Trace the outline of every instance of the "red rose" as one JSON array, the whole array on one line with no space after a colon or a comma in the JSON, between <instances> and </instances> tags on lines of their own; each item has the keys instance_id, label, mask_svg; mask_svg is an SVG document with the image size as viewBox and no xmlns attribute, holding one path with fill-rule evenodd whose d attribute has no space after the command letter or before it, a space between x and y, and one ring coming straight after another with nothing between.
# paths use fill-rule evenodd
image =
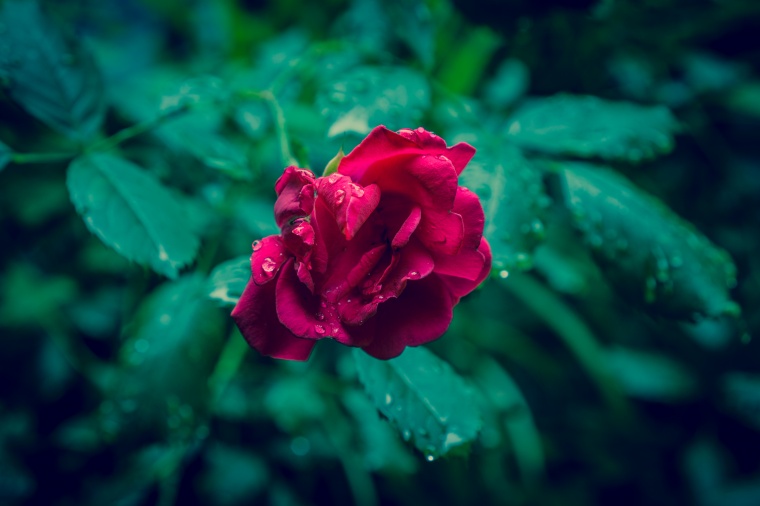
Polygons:
<instances>
[{"instance_id":1,"label":"red rose","mask_svg":"<svg viewBox=\"0 0 760 506\"><path fill-rule=\"evenodd\" d=\"M449 148L441 138L422 129L393 132L380 125L340 162L337 173L317 179L310 171L289 166L276 184L275 216L282 233L253 243L252 276L232 315L248 343L262 354L285 359L306 360L317 340L329 337L347 345L360 347L376 358L387 359L400 355L406 346L418 346L441 337L451 323L453 306L485 279L491 268L490 248L483 236L484 212L476 194L458 185L457 178L476 151L469 144L461 143Z\"/></svg>"}]
</instances>

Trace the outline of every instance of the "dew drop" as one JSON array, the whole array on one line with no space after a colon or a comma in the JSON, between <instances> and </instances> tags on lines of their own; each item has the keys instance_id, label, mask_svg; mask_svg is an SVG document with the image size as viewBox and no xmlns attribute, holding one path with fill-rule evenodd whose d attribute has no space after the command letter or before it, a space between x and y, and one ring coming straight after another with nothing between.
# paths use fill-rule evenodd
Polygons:
<instances>
[{"instance_id":1,"label":"dew drop","mask_svg":"<svg viewBox=\"0 0 760 506\"><path fill-rule=\"evenodd\" d=\"M433 462L435 460L435 456L431 454L427 454L429 455L426 455L426 460L429 462Z\"/></svg>"},{"instance_id":2,"label":"dew drop","mask_svg":"<svg viewBox=\"0 0 760 506\"><path fill-rule=\"evenodd\" d=\"M353 301L351 299L346 299L348 300L345 302L350 303Z\"/></svg>"},{"instance_id":3,"label":"dew drop","mask_svg":"<svg viewBox=\"0 0 760 506\"><path fill-rule=\"evenodd\" d=\"M335 336L338 334L339 330L338 326L334 325L332 327L332 335Z\"/></svg>"},{"instance_id":4,"label":"dew drop","mask_svg":"<svg viewBox=\"0 0 760 506\"><path fill-rule=\"evenodd\" d=\"M267 257L264 260L261 267L263 271L269 273L273 272L276 266L276 264L272 259Z\"/></svg>"},{"instance_id":5,"label":"dew drop","mask_svg":"<svg viewBox=\"0 0 760 506\"><path fill-rule=\"evenodd\" d=\"M336 204L340 205L344 200L345 198L345 192L342 190L337 190L335 194L336 194Z\"/></svg>"},{"instance_id":6,"label":"dew drop","mask_svg":"<svg viewBox=\"0 0 760 506\"><path fill-rule=\"evenodd\" d=\"M325 330L323 326L318 324L314 326L314 328L315 332L319 334L324 334L325 332Z\"/></svg>"},{"instance_id":7,"label":"dew drop","mask_svg":"<svg viewBox=\"0 0 760 506\"><path fill-rule=\"evenodd\" d=\"M390 405L392 403L393 399L390 393L387 393L385 397L385 403L386 405Z\"/></svg>"},{"instance_id":8,"label":"dew drop","mask_svg":"<svg viewBox=\"0 0 760 506\"><path fill-rule=\"evenodd\" d=\"M322 308L326 308L327 304L323 299L320 304L320 305Z\"/></svg>"},{"instance_id":9,"label":"dew drop","mask_svg":"<svg viewBox=\"0 0 760 506\"><path fill-rule=\"evenodd\" d=\"M304 231L304 230L303 226L297 226L299 227L295 227L292 231L294 234L300 236Z\"/></svg>"},{"instance_id":10,"label":"dew drop","mask_svg":"<svg viewBox=\"0 0 760 506\"><path fill-rule=\"evenodd\" d=\"M327 179L327 181L331 184L335 184L340 177L340 174L336 173L332 173Z\"/></svg>"},{"instance_id":11,"label":"dew drop","mask_svg":"<svg viewBox=\"0 0 760 506\"><path fill-rule=\"evenodd\" d=\"M409 441L411 438L411 431L407 429L404 429L402 433L402 437L404 441Z\"/></svg>"},{"instance_id":12,"label":"dew drop","mask_svg":"<svg viewBox=\"0 0 760 506\"><path fill-rule=\"evenodd\" d=\"M315 316L318 320L322 321L325 319L325 315L321 312L319 312L315 314Z\"/></svg>"},{"instance_id":13,"label":"dew drop","mask_svg":"<svg viewBox=\"0 0 760 506\"><path fill-rule=\"evenodd\" d=\"M262 245L261 241L257 240L255 240L252 245L253 252L258 251L261 249Z\"/></svg>"},{"instance_id":14,"label":"dew drop","mask_svg":"<svg viewBox=\"0 0 760 506\"><path fill-rule=\"evenodd\" d=\"M357 197L363 197L365 192L364 189L357 185L353 183L350 184L353 194Z\"/></svg>"},{"instance_id":15,"label":"dew drop","mask_svg":"<svg viewBox=\"0 0 760 506\"><path fill-rule=\"evenodd\" d=\"M410 271L408 275L410 279L419 279L420 275L417 271Z\"/></svg>"},{"instance_id":16,"label":"dew drop","mask_svg":"<svg viewBox=\"0 0 760 506\"><path fill-rule=\"evenodd\" d=\"M506 270L501 270L499 273L499 277L503 279L505 279L509 276L509 272Z\"/></svg>"}]
</instances>

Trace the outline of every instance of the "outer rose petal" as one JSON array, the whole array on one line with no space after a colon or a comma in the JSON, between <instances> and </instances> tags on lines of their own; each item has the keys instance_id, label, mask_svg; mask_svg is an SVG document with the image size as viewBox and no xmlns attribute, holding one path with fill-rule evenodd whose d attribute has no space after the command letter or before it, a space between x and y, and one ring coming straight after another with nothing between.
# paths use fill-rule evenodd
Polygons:
<instances>
[{"instance_id":1,"label":"outer rose petal","mask_svg":"<svg viewBox=\"0 0 760 506\"><path fill-rule=\"evenodd\" d=\"M409 284L405 290L403 299L394 299L382 304L373 320L377 320L376 335L369 345L363 347L364 351L378 359L389 359L401 354L406 346L417 346L435 340L445 333L453 317L453 301L441 280L437 276L433 275L422 280Z\"/></svg>"},{"instance_id":2,"label":"outer rose petal","mask_svg":"<svg viewBox=\"0 0 760 506\"><path fill-rule=\"evenodd\" d=\"M341 160L339 167L339 173L350 176L354 181L361 182L367 166L373 161L387 157L391 154L397 156L441 155L451 160L458 176L463 171L466 165L475 153L475 149L467 143L461 143L447 149L445 142L438 136L421 128L414 130L405 129L395 133L381 125L373 129L359 145Z\"/></svg>"},{"instance_id":3,"label":"outer rose petal","mask_svg":"<svg viewBox=\"0 0 760 506\"><path fill-rule=\"evenodd\" d=\"M254 243L253 246L254 251L251 257L252 279L256 284L261 285L271 281L277 274L283 263L290 257L280 236L268 236L261 240Z\"/></svg>"},{"instance_id":4,"label":"outer rose petal","mask_svg":"<svg viewBox=\"0 0 760 506\"><path fill-rule=\"evenodd\" d=\"M280 228L286 225L288 221L295 217L303 217L309 215L313 209L314 201L314 191L313 184L315 180L314 174L307 170L292 166L287 168L283 174L278 180L275 185L275 189L278 196L274 207L276 222Z\"/></svg>"},{"instance_id":5,"label":"outer rose petal","mask_svg":"<svg viewBox=\"0 0 760 506\"><path fill-rule=\"evenodd\" d=\"M453 211L463 217L465 234L462 249L473 249L479 247L484 228L485 218L482 206L476 194L463 186L458 188Z\"/></svg>"},{"instance_id":6,"label":"outer rose petal","mask_svg":"<svg viewBox=\"0 0 760 506\"><path fill-rule=\"evenodd\" d=\"M438 275L448 288L457 302L459 298L468 294L474 290L479 284L483 282L490 272L492 261L492 257L490 247L485 238L481 238L481 243L476 253L480 253L483 257L484 261L481 270L474 279L468 279L457 275L441 274L437 273Z\"/></svg>"},{"instance_id":7,"label":"outer rose petal","mask_svg":"<svg viewBox=\"0 0 760 506\"><path fill-rule=\"evenodd\" d=\"M447 149L446 143L442 138L420 127L415 130L405 129L399 131L398 134L414 142L427 153L446 156L453 164L456 170L457 174L461 174L467 164L472 158L476 152L475 148L466 143L459 143Z\"/></svg>"},{"instance_id":8,"label":"outer rose petal","mask_svg":"<svg viewBox=\"0 0 760 506\"><path fill-rule=\"evenodd\" d=\"M298 360L307 360L314 346L314 341L297 338L283 326L276 316L275 303L275 295L276 283L268 283L264 285L258 285L253 282L249 281L240 299L232 312L232 316L247 342L261 354L281 359Z\"/></svg>"}]
</instances>

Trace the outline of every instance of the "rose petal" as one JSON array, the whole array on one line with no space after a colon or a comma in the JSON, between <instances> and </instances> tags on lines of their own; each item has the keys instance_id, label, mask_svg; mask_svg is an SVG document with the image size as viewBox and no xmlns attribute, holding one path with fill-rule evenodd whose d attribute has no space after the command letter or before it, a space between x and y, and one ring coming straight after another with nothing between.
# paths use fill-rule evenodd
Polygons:
<instances>
[{"instance_id":1,"label":"rose petal","mask_svg":"<svg viewBox=\"0 0 760 506\"><path fill-rule=\"evenodd\" d=\"M483 232L485 220L484 212L481 204L476 194L463 186L458 188L453 211L462 216L464 227L464 237L462 247L464 249L474 249L479 247Z\"/></svg>"},{"instance_id":2,"label":"rose petal","mask_svg":"<svg viewBox=\"0 0 760 506\"><path fill-rule=\"evenodd\" d=\"M253 247L254 252L251 257L252 278L256 284L262 285L272 280L277 274L283 264L290 256L280 236L268 236L261 240L254 242Z\"/></svg>"},{"instance_id":3,"label":"rose petal","mask_svg":"<svg viewBox=\"0 0 760 506\"><path fill-rule=\"evenodd\" d=\"M457 187L457 173L451 161L444 156L429 154L401 136L382 127L377 127L353 150L340 161L339 173L349 176L354 181L364 185L377 184L383 193L390 192L406 195L423 208L432 207L447 211L452 209Z\"/></svg>"},{"instance_id":4,"label":"rose petal","mask_svg":"<svg viewBox=\"0 0 760 506\"><path fill-rule=\"evenodd\" d=\"M378 359L389 359L401 354L406 346L417 346L439 338L447 329L453 317L453 305L452 300L440 279L434 275L413 283L409 283L402 298L391 300L381 305L373 318L377 324L376 335L369 345L363 347L364 351Z\"/></svg>"},{"instance_id":5,"label":"rose petal","mask_svg":"<svg viewBox=\"0 0 760 506\"><path fill-rule=\"evenodd\" d=\"M262 355L283 359L304 361L308 359L315 343L309 340L298 338L285 328L277 318L275 306L275 295L276 283L261 285L249 282L237 304L232 312L232 316L246 341Z\"/></svg>"},{"instance_id":6,"label":"rose petal","mask_svg":"<svg viewBox=\"0 0 760 506\"><path fill-rule=\"evenodd\" d=\"M486 262L485 256L478 250L463 250L455 255L434 255L435 266L434 271L435 273L467 279L473 281L477 279L480 275Z\"/></svg>"},{"instance_id":7,"label":"rose petal","mask_svg":"<svg viewBox=\"0 0 760 506\"><path fill-rule=\"evenodd\" d=\"M318 196L323 199L334 216L340 228L347 240L352 239L364 223L376 209L380 200L380 190L375 184L363 187L355 183L348 177L335 173L327 177L317 179L316 186Z\"/></svg>"},{"instance_id":8,"label":"rose petal","mask_svg":"<svg viewBox=\"0 0 760 506\"><path fill-rule=\"evenodd\" d=\"M445 284L457 300L473 291L479 285L484 281L491 271L492 257L490 247L485 238L482 238L477 252L483 256L483 263L480 271L474 278L470 279L454 274L446 274L436 273ZM436 264L437 270L440 264Z\"/></svg>"},{"instance_id":9,"label":"rose petal","mask_svg":"<svg viewBox=\"0 0 760 506\"><path fill-rule=\"evenodd\" d=\"M459 252L464 242L465 232L463 218L459 214L451 212L443 212L427 210L423 212L421 221L416 234L422 242L426 246L432 251L448 255L452 255Z\"/></svg>"},{"instance_id":10,"label":"rose petal","mask_svg":"<svg viewBox=\"0 0 760 506\"><path fill-rule=\"evenodd\" d=\"M276 221L279 227L283 228L293 217L304 217L309 215L312 211L314 203L314 189L313 184L315 180L314 174L305 169L301 169L290 165L276 182L275 189L278 196L274 208Z\"/></svg>"},{"instance_id":11,"label":"rose petal","mask_svg":"<svg viewBox=\"0 0 760 506\"><path fill-rule=\"evenodd\" d=\"M359 333L353 334L346 331L341 322L338 311L332 303L311 294L308 290L299 280L291 263L286 263L277 281L276 296L276 314L282 324L295 335L302 338L316 340L331 337L344 344L355 346L366 344L361 338L368 338L366 334Z\"/></svg>"},{"instance_id":12,"label":"rose petal","mask_svg":"<svg viewBox=\"0 0 760 506\"><path fill-rule=\"evenodd\" d=\"M392 248L402 248L408 243L412 235L419 225L421 218L421 209L418 207L414 207L408 216L404 221L392 239Z\"/></svg>"},{"instance_id":13,"label":"rose petal","mask_svg":"<svg viewBox=\"0 0 760 506\"><path fill-rule=\"evenodd\" d=\"M474 147L466 143L459 143L447 149L446 142L440 137L420 127L415 130L405 129L398 132L399 135L414 142L427 153L446 156L453 164L456 170L457 174L461 174L467 164L474 155L476 151Z\"/></svg>"}]
</instances>

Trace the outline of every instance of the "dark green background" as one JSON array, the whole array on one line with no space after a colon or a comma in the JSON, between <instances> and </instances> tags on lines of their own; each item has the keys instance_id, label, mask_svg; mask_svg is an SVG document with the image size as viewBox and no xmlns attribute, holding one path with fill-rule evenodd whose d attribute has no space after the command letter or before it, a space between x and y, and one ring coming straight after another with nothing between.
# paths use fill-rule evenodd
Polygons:
<instances>
[{"instance_id":1,"label":"dark green background","mask_svg":"<svg viewBox=\"0 0 760 506\"><path fill-rule=\"evenodd\" d=\"M758 332L760 212L760 4L753 0L455 1L219 1L43 1L46 24L38 33L18 30L10 1L0 28L0 448L0 504L105 505L374 504L626 504L760 505L760 345L751 337ZM245 282L245 271L228 271L220 286L207 279L223 261L248 256L252 240L276 232L271 214L273 184L285 165L274 112L281 105L290 154L319 173L341 146L347 151L366 134L360 121L334 125L356 103L371 110L365 126L424 127L453 140L467 140L480 152L465 176L487 203L500 264L483 287L459 303L450 332L428 347L474 387L484 426L468 449L430 461L378 414L358 381L352 353L334 342L321 342L308 363L281 363L246 350L229 317L230 305L207 297L216 287ZM134 125L148 125L110 151L144 168L181 206L184 218L174 225L200 239L200 246L173 268L126 261L89 232L81 216L66 164L82 150ZM652 269L649 253L685 231L675 217L645 198L643 212L613 211L592 197L586 204L621 229L632 264L594 249L594 235L575 231L561 175L581 158L609 166L664 203L735 259L738 283L731 293L744 315L709 319L699 314L727 312L721 266L708 245L687 249L684 300L661 294L648 303L644 294ZM576 138L514 140L509 128L529 99L560 94L591 95L650 108L598 105L599 117L552 101L536 122L575 129ZM61 56L52 67L41 66L36 48ZM275 92L275 104L244 93L268 89ZM602 197L617 195L622 183L614 179ZM179 119L152 121L180 106ZM71 97L74 110L53 97Z\"/></svg>"}]
</instances>

